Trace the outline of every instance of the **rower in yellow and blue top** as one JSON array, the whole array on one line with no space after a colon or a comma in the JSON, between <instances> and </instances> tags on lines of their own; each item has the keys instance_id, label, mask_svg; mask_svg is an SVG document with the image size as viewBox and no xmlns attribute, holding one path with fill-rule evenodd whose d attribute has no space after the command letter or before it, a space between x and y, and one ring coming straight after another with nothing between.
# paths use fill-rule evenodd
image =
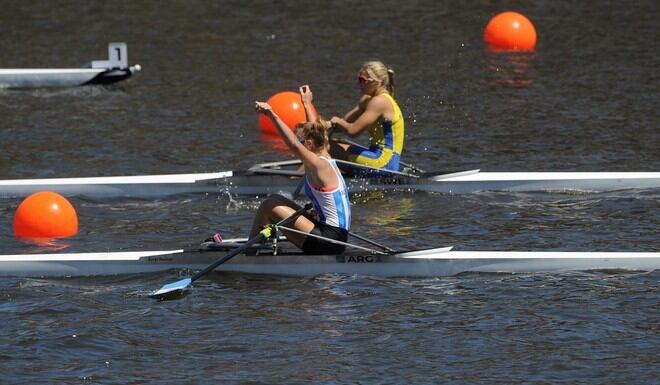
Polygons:
<instances>
[{"instance_id":1,"label":"rower in yellow and blue top","mask_svg":"<svg viewBox=\"0 0 660 385\"><path fill-rule=\"evenodd\" d=\"M358 73L358 84L362 94L357 105L342 117L333 116L330 120L336 130L343 132L352 137L356 137L365 132L369 132L370 140L369 146L365 147L352 143L346 143L339 141L332 141L330 154L335 158L352 162L375 168L398 171L400 167L400 158L403 150L404 140L404 120L401 110L394 98L394 71L380 61L370 61L363 64ZM310 90L309 94L302 93L303 107L311 106L312 96ZM317 119L314 113L307 113L308 119Z\"/></svg>"}]
</instances>

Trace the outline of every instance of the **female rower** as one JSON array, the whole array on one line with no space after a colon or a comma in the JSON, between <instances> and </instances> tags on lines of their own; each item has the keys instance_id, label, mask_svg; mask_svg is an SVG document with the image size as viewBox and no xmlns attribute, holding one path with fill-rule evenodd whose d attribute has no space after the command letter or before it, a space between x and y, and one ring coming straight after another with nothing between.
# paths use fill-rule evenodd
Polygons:
<instances>
[{"instance_id":1,"label":"female rower","mask_svg":"<svg viewBox=\"0 0 660 385\"><path fill-rule=\"evenodd\" d=\"M335 116L330 121L336 128L354 138L368 130L370 137L370 147L366 148L356 145L332 141L330 152L333 157L377 168L384 168L390 170L398 171L404 140L404 120L400 109L393 97L394 85L394 71L380 61L370 61L364 63L358 74L358 81L362 94L358 104L342 118ZM308 87L305 93L301 88L302 101L309 121L316 118L311 111L312 95Z\"/></svg>"},{"instance_id":2,"label":"female rower","mask_svg":"<svg viewBox=\"0 0 660 385\"><path fill-rule=\"evenodd\" d=\"M300 158L304 166L304 189L307 196L311 201L316 212L316 216L300 215L290 226L300 233L283 230L289 240L309 254L341 254L346 247L307 235L311 234L344 242L347 241L351 217L351 208L348 196L348 191L343 178L335 162L329 155L329 143L324 122L320 121L304 123L298 126L294 134L266 102L256 102L256 110L272 119L280 136L295 155ZM280 195L271 195L260 205L253 223L250 237L255 236L265 225L275 223L287 217L300 208L298 204Z\"/></svg>"}]
</instances>

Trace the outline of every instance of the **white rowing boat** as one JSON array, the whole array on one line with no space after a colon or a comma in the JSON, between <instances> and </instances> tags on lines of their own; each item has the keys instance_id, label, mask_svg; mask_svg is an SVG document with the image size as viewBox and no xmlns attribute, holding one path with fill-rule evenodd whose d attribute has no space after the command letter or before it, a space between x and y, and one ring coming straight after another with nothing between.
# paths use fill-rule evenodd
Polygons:
<instances>
[{"instance_id":1,"label":"white rowing boat","mask_svg":"<svg viewBox=\"0 0 660 385\"><path fill-rule=\"evenodd\" d=\"M108 47L109 60L93 61L85 68L33 68L11 69L0 69L0 88L30 88L53 87L70 87L91 84L107 84L117 82L128 78L141 69L140 65L128 66L127 48L125 43L110 43Z\"/></svg>"},{"instance_id":2,"label":"white rowing boat","mask_svg":"<svg viewBox=\"0 0 660 385\"><path fill-rule=\"evenodd\" d=\"M227 192L238 195L259 195L276 193L292 195L299 185L299 172L286 168L299 165L299 160L258 164L245 171L223 171L210 173L131 176L0 180L0 198L23 197L37 191L48 190L67 195L79 195L95 197L159 197L187 193L220 193ZM449 193L470 193L482 191L504 191L519 192L542 191L571 191L596 192L631 189L660 188L660 172L482 172L478 169L455 172L433 173L406 171L402 172L390 172L380 171L374 174L347 178L347 185L351 193L376 190L416 190Z\"/></svg>"},{"instance_id":3,"label":"white rowing boat","mask_svg":"<svg viewBox=\"0 0 660 385\"><path fill-rule=\"evenodd\" d=\"M311 276L328 273L351 274L391 277L426 277L449 276L465 272L505 272L510 273L533 272L553 272L610 269L650 271L660 269L660 253L648 252L587 252L453 251L451 247L393 253L388 255L365 252L347 252L342 255L305 255L299 252L280 252L275 255L266 248L257 256L241 255L217 267L215 271L223 271L260 274L295 276ZM38 277L107 275L157 272L172 269L189 269L202 270L218 259L218 253L205 251L187 251L180 249L157 251L1 255L0 260L0 277Z\"/></svg>"},{"instance_id":4,"label":"white rowing boat","mask_svg":"<svg viewBox=\"0 0 660 385\"><path fill-rule=\"evenodd\" d=\"M94 197L153 197L187 193L197 193L218 192L223 182L232 176L232 171L225 172L188 174L178 174L135 176L94 177L74 178L21 179L17 180L0 180L0 197L4 198L17 197L23 197L35 192L47 190L70 196L75 195Z\"/></svg>"}]
</instances>

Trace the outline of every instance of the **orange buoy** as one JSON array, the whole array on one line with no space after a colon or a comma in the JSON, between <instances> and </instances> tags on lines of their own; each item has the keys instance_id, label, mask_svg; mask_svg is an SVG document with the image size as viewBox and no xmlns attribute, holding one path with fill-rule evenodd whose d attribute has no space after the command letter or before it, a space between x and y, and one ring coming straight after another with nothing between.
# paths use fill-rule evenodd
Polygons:
<instances>
[{"instance_id":1,"label":"orange buoy","mask_svg":"<svg viewBox=\"0 0 660 385\"><path fill-rule=\"evenodd\" d=\"M32 238L48 238L67 237L75 235L78 230L78 221L76 211L68 200L57 193L46 191L35 193L27 197L19 206L15 215L13 224L14 232L17 237Z\"/></svg>"},{"instance_id":2,"label":"orange buoy","mask_svg":"<svg viewBox=\"0 0 660 385\"><path fill-rule=\"evenodd\" d=\"M290 91L284 91L271 96L267 101L273 110L290 129L294 129L297 124L306 122L307 119L305 113L300 94ZM263 114L259 114L259 127L264 135L272 137L279 137L274 124L271 119ZM312 105L313 112L317 112L316 111Z\"/></svg>"},{"instance_id":3,"label":"orange buoy","mask_svg":"<svg viewBox=\"0 0 660 385\"><path fill-rule=\"evenodd\" d=\"M537 39L536 29L530 20L519 12L503 12L493 17L486 26L484 34L484 40L492 50L499 51L534 51Z\"/></svg>"}]
</instances>

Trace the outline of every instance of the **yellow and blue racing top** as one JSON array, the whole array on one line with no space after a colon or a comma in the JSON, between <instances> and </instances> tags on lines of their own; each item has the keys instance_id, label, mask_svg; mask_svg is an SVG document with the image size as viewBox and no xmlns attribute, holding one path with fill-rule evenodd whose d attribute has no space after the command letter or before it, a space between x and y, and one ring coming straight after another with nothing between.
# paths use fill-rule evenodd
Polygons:
<instances>
[{"instance_id":1,"label":"yellow and blue racing top","mask_svg":"<svg viewBox=\"0 0 660 385\"><path fill-rule=\"evenodd\" d=\"M348 160L357 163L373 167L397 171L399 170L399 164L404 142L404 121L402 113L398 105L392 96L387 93L383 93L391 102L395 113L392 121L388 121L380 120L376 122L368 129L370 136L370 147L367 149L363 147L351 145L349 149L350 153Z\"/></svg>"}]
</instances>

